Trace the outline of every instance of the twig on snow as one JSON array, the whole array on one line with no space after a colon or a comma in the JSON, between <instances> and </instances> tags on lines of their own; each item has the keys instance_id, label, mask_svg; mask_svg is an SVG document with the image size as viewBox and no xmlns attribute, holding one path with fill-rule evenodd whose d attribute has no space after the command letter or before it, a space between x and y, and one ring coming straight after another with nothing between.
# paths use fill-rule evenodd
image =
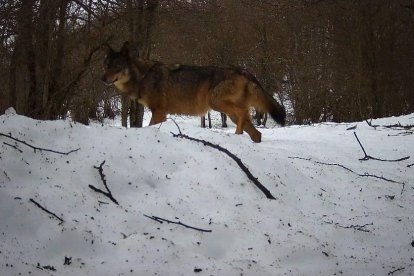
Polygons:
<instances>
[{"instance_id":1,"label":"twig on snow","mask_svg":"<svg viewBox=\"0 0 414 276\"><path fill-rule=\"evenodd\" d=\"M65 152L57 151L50 149L43 148L35 146L34 146L24 141L14 137L13 138L10 132L9 135L2 133L0 133L0 137L1 136L11 139L15 141L23 144L33 149L36 154L36 150L50 152L58 154L66 155L70 155L69 154L77 151L81 149L79 148Z\"/></svg>"},{"instance_id":2,"label":"twig on snow","mask_svg":"<svg viewBox=\"0 0 414 276\"><path fill-rule=\"evenodd\" d=\"M7 172L3 170L3 172L6 178L10 181L11 180L7 173L5 173Z\"/></svg>"},{"instance_id":3,"label":"twig on snow","mask_svg":"<svg viewBox=\"0 0 414 276\"><path fill-rule=\"evenodd\" d=\"M42 266L41 266L39 262L36 267L37 268L41 270L47 269L46 270L56 271L56 268L53 266L48 265Z\"/></svg>"},{"instance_id":4,"label":"twig on snow","mask_svg":"<svg viewBox=\"0 0 414 276\"><path fill-rule=\"evenodd\" d=\"M170 133L176 138L183 138L201 143L205 146L208 146L218 150L224 153L234 160L237 164L252 182L265 194L266 198L274 200L276 200L276 199L266 187L259 181L257 177L254 177L252 173L250 171L244 164L239 157L238 157L227 149L220 146L221 145L214 144L205 140L201 139L194 138L184 134L183 135L179 126L174 119L170 118L173 121L177 128L179 132L180 133L176 134L172 132Z\"/></svg>"},{"instance_id":5,"label":"twig on snow","mask_svg":"<svg viewBox=\"0 0 414 276\"><path fill-rule=\"evenodd\" d=\"M358 173L347 167L341 164L335 163L327 163L318 161L314 161L310 158L296 157L287 157L290 159L297 159L309 161L313 162L317 164L329 166L335 166L340 167L358 176L363 177L368 177L380 179L385 181L402 185L401 195L403 192L405 188L405 183L386 178L382 176L378 176L373 174L366 173L360 174L362 173Z\"/></svg>"},{"instance_id":6,"label":"twig on snow","mask_svg":"<svg viewBox=\"0 0 414 276\"><path fill-rule=\"evenodd\" d=\"M401 125L401 123L399 122L395 124L387 125L373 125L372 122L372 118L371 121L365 120L368 125L369 126L374 128L381 127L394 129L398 129L411 130L409 129L414 128L414 125Z\"/></svg>"},{"instance_id":7,"label":"twig on snow","mask_svg":"<svg viewBox=\"0 0 414 276\"><path fill-rule=\"evenodd\" d=\"M4 144L11 147L15 149L21 153L23 153L23 151L16 146L18 145L13 145L6 142L3 142L3 144Z\"/></svg>"},{"instance_id":8,"label":"twig on snow","mask_svg":"<svg viewBox=\"0 0 414 276\"><path fill-rule=\"evenodd\" d=\"M388 162L397 162L406 160L410 158L410 156L402 157L403 158L388 160L390 159L382 159L374 157L371 156L367 154L358 137L355 131L354 134L354 135L363 152L365 156L364 157L359 159L359 160L363 161L370 160L374 160Z\"/></svg>"},{"instance_id":9,"label":"twig on snow","mask_svg":"<svg viewBox=\"0 0 414 276\"><path fill-rule=\"evenodd\" d=\"M94 191L102 194L109 198L112 201L117 205L119 205L118 201L114 198L112 194L107 185L105 173L104 175L103 170L103 165L105 164L105 160L98 166L100 167L94 166L95 169L97 169L100 175L102 181L106 189L106 192L90 184L89 187L90 188Z\"/></svg>"},{"instance_id":10,"label":"twig on snow","mask_svg":"<svg viewBox=\"0 0 414 276\"><path fill-rule=\"evenodd\" d=\"M60 224L64 222L64 220L60 217L58 216L54 213L50 211L44 207L34 200L35 199L30 198L29 201L36 205L36 206L50 215L56 218L57 219L61 222Z\"/></svg>"},{"instance_id":11,"label":"twig on snow","mask_svg":"<svg viewBox=\"0 0 414 276\"><path fill-rule=\"evenodd\" d=\"M404 132L400 132L396 134L388 134L388 136L406 136L414 134L414 132L412 131L402 131Z\"/></svg>"},{"instance_id":12,"label":"twig on snow","mask_svg":"<svg viewBox=\"0 0 414 276\"><path fill-rule=\"evenodd\" d=\"M161 223L165 222L179 225L183 226L187 228L202 232L212 232L212 230L207 230L191 226L190 226L179 221L175 222L176 221L171 221L166 219L155 216L149 216L145 214L143 215L148 218L158 222Z\"/></svg>"},{"instance_id":13,"label":"twig on snow","mask_svg":"<svg viewBox=\"0 0 414 276\"><path fill-rule=\"evenodd\" d=\"M373 225L373 223L369 223L362 225L353 225L345 226L338 223L334 223L333 221L324 221L323 219L323 222L328 224L332 224L338 227L346 229L353 229L359 231L365 232L369 232L371 231L365 228L366 227L372 225Z\"/></svg>"},{"instance_id":14,"label":"twig on snow","mask_svg":"<svg viewBox=\"0 0 414 276\"><path fill-rule=\"evenodd\" d=\"M392 275L396 272L405 270L405 267L401 267L399 268L389 272L387 275L390 276L388 275Z\"/></svg>"},{"instance_id":15,"label":"twig on snow","mask_svg":"<svg viewBox=\"0 0 414 276\"><path fill-rule=\"evenodd\" d=\"M224 153L234 160L241 169L247 176L256 186L258 188L265 194L266 198L274 200L276 199L271 193L258 179L258 178L253 176L253 175L243 162L242 163L241 159L227 149L220 146L221 145L214 144L205 140L194 138L181 133L177 134L172 133L173 137L176 137L183 138L201 143L206 146L216 149Z\"/></svg>"},{"instance_id":16,"label":"twig on snow","mask_svg":"<svg viewBox=\"0 0 414 276\"><path fill-rule=\"evenodd\" d=\"M168 119L173 121L173 122L176 126L178 130L180 135L182 135L181 129L180 128L177 122L172 118L168 118ZM171 134L176 135L174 133Z\"/></svg>"},{"instance_id":17,"label":"twig on snow","mask_svg":"<svg viewBox=\"0 0 414 276\"><path fill-rule=\"evenodd\" d=\"M349 127L345 130L355 130L357 127L357 125L355 125L353 126Z\"/></svg>"}]
</instances>

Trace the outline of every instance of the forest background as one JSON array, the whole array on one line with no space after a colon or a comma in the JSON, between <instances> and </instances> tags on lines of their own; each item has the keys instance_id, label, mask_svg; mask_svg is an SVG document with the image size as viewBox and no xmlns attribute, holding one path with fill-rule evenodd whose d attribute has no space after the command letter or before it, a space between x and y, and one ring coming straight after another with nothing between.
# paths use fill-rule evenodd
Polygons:
<instances>
[{"instance_id":1,"label":"forest background","mask_svg":"<svg viewBox=\"0 0 414 276\"><path fill-rule=\"evenodd\" d=\"M198 65L237 66L247 69L259 79L267 91L284 104L288 111L288 123L303 124L326 121L347 122L414 112L414 3L410 0L171 0L19 0L0 0L0 115L12 105L18 113L38 119L64 119L69 116L75 121L88 124L90 120L101 120L121 114L123 126L130 119L131 126L142 126L143 107L117 95L114 88L105 86L100 80L104 55L102 45L107 43L118 49L126 40L130 41L140 56L167 63L178 63Z\"/></svg>"}]
</instances>

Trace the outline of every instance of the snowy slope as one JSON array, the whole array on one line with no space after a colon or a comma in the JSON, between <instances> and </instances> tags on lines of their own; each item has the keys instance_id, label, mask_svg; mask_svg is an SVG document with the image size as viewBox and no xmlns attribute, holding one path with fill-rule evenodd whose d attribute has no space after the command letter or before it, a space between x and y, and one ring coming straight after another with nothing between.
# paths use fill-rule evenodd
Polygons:
<instances>
[{"instance_id":1,"label":"snowy slope","mask_svg":"<svg viewBox=\"0 0 414 276\"><path fill-rule=\"evenodd\" d=\"M351 124L322 124L263 129L263 143L253 144L247 135L233 135L234 128L201 129L197 118L175 118L184 134L221 145L239 157L250 170L278 199L269 200L251 183L234 161L223 153L199 143L172 136L171 132L178 133L177 128L171 120L157 126L138 129L125 129L115 126L86 126L67 121L38 121L10 113L0 117L0 132L17 138L34 146L61 151L79 150L66 155L32 149L7 137L0 136L0 275L121 275L389 275L414 275L414 166L406 167L414 162L414 135L409 131L379 127L375 129L362 122ZM95 167L104 162L103 169L108 186L119 206L103 195L93 191L89 185L105 190L98 171ZM397 162L359 161L364 155L354 135L355 130L368 155L384 159L396 159L407 156L412 158ZM414 124L414 114L406 116L374 120L373 124L385 125L399 122L403 125ZM160 223L143 215L155 216L211 231L202 232L175 224ZM39 208L31 199L62 218L63 223ZM393 181L367 176L359 176L367 173ZM356 130L346 129L356 124Z\"/></svg>"}]
</instances>

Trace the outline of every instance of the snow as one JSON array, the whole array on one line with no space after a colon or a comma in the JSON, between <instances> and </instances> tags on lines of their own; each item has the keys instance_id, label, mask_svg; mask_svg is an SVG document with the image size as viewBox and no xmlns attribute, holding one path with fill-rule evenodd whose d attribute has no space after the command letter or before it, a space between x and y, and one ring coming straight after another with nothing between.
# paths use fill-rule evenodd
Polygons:
<instances>
[{"instance_id":1,"label":"snow","mask_svg":"<svg viewBox=\"0 0 414 276\"><path fill-rule=\"evenodd\" d=\"M68 121L39 121L20 116L11 111L0 117L0 132L38 147L62 151L79 150L66 155L32 149L5 136L0 136L0 275L122 275L388 275L414 275L414 165L414 145L412 132L381 127L373 128L362 122L347 124L330 123L299 126L261 128L263 143L253 144L247 135L234 135L234 125L222 130L216 118L212 129L200 129L198 118L173 117L184 134L220 145L235 154L277 199L269 201L251 182L232 159L217 150L189 140L174 137L170 132L178 133L175 123L170 120L160 125L138 129L127 129L111 124L86 126ZM116 205L105 196L90 189L89 185L105 190L97 168L105 160L103 169L109 189L120 205ZM383 125L399 123L403 125L414 125L414 114L374 120L373 124ZM364 155L354 136L355 131L368 155L384 159L396 159L407 156L412 158L398 162L360 161ZM161 223L143 216L155 216L211 231L202 232L175 224ZM63 223L36 206L30 198L63 219ZM372 177L359 176L367 173L389 179L395 183ZM356 129L346 130L356 125Z\"/></svg>"}]
</instances>

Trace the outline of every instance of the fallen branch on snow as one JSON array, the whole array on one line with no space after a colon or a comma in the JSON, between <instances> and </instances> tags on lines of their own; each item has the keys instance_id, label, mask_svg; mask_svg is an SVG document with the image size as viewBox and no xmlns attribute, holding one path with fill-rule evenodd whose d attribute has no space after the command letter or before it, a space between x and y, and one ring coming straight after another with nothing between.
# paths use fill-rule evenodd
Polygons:
<instances>
[{"instance_id":1,"label":"fallen branch on snow","mask_svg":"<svg viewBox=\"0 0 414 276\"><path fill-rule=\"evenodd\" d=\"M369 232L371 231L365 228L365 227L373 225L373 223L369 223L362 225L353 225L345 226L338 223L334 223L333 221L324 221L323 219L323 222L328 224L332 224L338 227L346 229L353 229L359 231L365 232Z\"/></svg>"},{"instance_id":2,"label":"fallen branch on snow","mask_svg":"<svg viewBox=\"0 0 414 276\"><path fill-rule=\"evenodd\" d=\"M6 178L10 181L11 180L7 173L5 173L7 172L3 170L3 172Z\"/></svg>"},{"instance_id":3,"label":"fallen branch on snow","mask_svg":"<svg viewBox=\"0 0 414 276\"><path fill-rule=\"evenodd\" d=\"M212 232L212 230L207 230L191 226L190 226L179 221L176 222L165 219L155 216L149 216L145 214L143 215L148 218L158 222L162 224L164 222L180 225L185 227L191 229L202 232Z\"/></svg>"},{"instance_id":4,"label":"fallen branch on snow","mask_svg":"<svg viewBox=\"0 0 414 276\"><path fill-rule=\"evenodd\" d=\"M81 149L80 148L76 149L66 152L57 151L50 149L43 148L34 146L24 141L14 137L13 138L10 132L9 135L3 134L5 133L0 133L0 136L2 136L10 139L23 144L33 149L36 154L36 150L50 152L58 154L66 155L70 155L69 154L77 151Z\"/></svg>"},{"instance_id":5,"label":"fallen branch on snow","mask_svg":"<svg viewBox=\"0 0 414 276\"><path fill-rule=\"evenodd\" d=\"M363 161L370 160L374 160L388 162L397 162L406 160L410 158L410 156L408 156L401 158L392 160L382 159L370 156L369 154L368 156L358 137L356 133L354 131L354 135L358 142L365 156L364 157L359 159L359 160Z\"/></svg>"},{"instance_id":6,"label":"fallen branch on snow","mask_svg":"<svg viewBox=\"0 0 414 276\"><path fill-rule=\"evenodd\" d=\"M179 133L177 134L171 132L174 138L175 137L182 138L201 143L205 146L209 146L210 147L218 150L224 153L234 160L241 169L254 184L265 194L266 198L274 200L276 199L266 187L259 181L257 177L254 177L252 173L250 171L244 164L241 160L241 159L231 152L225 148L221 147L221 146L204 140L191 137L186 135L182 133L177 123L172 119L170 119L174 122L178 129Z\"/></svg>"},{"instance_id":7,"label":"fallen branch on snow","mask_svg":"<svg viewBox=\"0 0 414 276\"><path fill-rule=\"evenodd\" d=\"M387 275L390 276L388 275L392 275L396 272L405 270L405 267L400 267L402 268L399 268L389 272Z\"/></svg>"},{"instance_id":8,"label":"fallen branch on snow","mask_svg":"<svg viewBox=\"0 0 414 276\"><path fill-rule=\"evenodd\" d=\"M48 265L42 266L41 266L39 262L36 267L37 268L41 270L42 270L46 269L44 270L56 271L56 268L53 266Z\"/></svg>"},{"instance_id":9,"label":"fallen branch on snow","mask_svg":"<svg viewBox=\"0 0 414 276\"><path fill-rule=\"evenodd\" d=\"M50 215L54 217L60 221L62 223L65 221L60 217L58 216L54 213L50 211L44 207L34 200L35 199L30 198L29 201L36 205L36 206Z\"/></svg>"},{"instance_id":10,"label":"fallen branch on snow","mask_svg":"<svg viewBox=\"0 0 414 276\"><path fill-rule=\"evenodd\" d=\"M347 167L341 164L335 163L326 163L318 161L314 161L310 158L296 157L287 157L290 159L297 159L309 161L313 162L317 164L331 166L335 166L340 167L358 176L363 177L370 177L380 179L385 181L402 185L401 195L403 192L405 188L405 183L386 178L382 176L379 176L367 173L362 174L358 173Z\"/></svg>"},{"instance_id":11,"label":"fallen branch on snow","mask_svg":"<svg viewBox=\"0 0 414 276\"><path fill-rule=\"evenodd\" d=\"M398 136L406 136L414 134L414 132L412 131L402 131L404 132L400 132L396 134L388 134L388 136L395 136L393 137Z\"/></svg>"},{"instance_id":12,"label":"fallen branch on snow","mask_svg":"<svg viewBox=\"0 0 414 276\"><path fill-rule=\"evenodd\" d=\"M118 201L114 198L112 194L107 185L105 174L103 172L103 165L105 164L105 160L98 166L100 167L94 166L95 169L97 169L100 175L102 181L107 191L106 192L90 184L89 187L90 188L94 191L102 194L109 198L112 201L117 205L119 205Z\"/></svg>"},{"instance_id":13,"label":"fallen branch on snow","mask_svg":"<svg viewBox=\"0 0 414 276\"><path fill-rule=\"evenodd\" d=\"M368 125L369 126L374 128L381 127L395 129L400 129L409 130L413 128L414 128L414 125L401 125L401 124L399 121L397 124L387 125L373 125L372 122L372 118L370 121L366 120L365 120Z\"/></svg>"},{"instance_id":14,"label":"fallen branch on snow","mask_svg":"<svg viewBox=\"0 0 414 276\"><path fill-rule=\"evenodd\" d=\"M9 146L13 148L21 153L23 153L23 151L16 146L18 145L13 145L6 142L3 142L3 144Z\"/></svg>"}]
</instances>

